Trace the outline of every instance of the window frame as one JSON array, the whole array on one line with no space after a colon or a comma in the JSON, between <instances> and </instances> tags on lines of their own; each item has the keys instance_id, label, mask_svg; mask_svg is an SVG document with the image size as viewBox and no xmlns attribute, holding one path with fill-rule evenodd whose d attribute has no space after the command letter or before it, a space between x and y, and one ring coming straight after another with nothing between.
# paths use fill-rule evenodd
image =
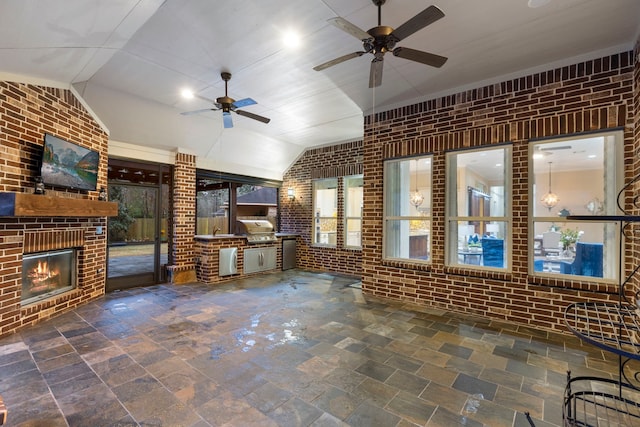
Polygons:
<instances>
[{"instance_id":1,"label":"window frame","mask_svg":"<svg viewBox=\"0 0 640 427\"><path fill-rule=\"evenodd\" d=\"M449 267L506 272L512 272L512 259L511 254L513 246L513 182L513 146L511 142L503 143L449 151L445 153L446 194L445 207L445 213L447 226L445 233L445 265ZM476 152L481 157L483 152L496 150L504 150L501 163L502 173L503 194L496 194L502 197L504 211L502 215L476 216L459 214L459 208L458 191L460 190L458 180L459 174L457 156ZM461 252L460 243L461 222L468 224L472 222L480 224L480 232L484 231L489 232L486 228L487 223L497 223L503 242L503 257L504 267L483 265L485 258L482 249L476 255L470 251L465 252L465 244L468 240L467 236L462 237L462 254L463 262L460 262ZM485 196L491 196L492 190L489 188L479 192ZM468 192L471 187L464 183L463 191ZM469 200L465 199L468 212L469 208ZM455 167L451 164L455 158ZM474 230L473 237L478 232Z\"/></svg>"},{"instance_id":2,"label":"window frame","mask_svg":"<svg viewBox=\"0 0 640 427\"><path fill-rule=\"evenodd\" d=\"M617 195L624 186L624 130L619 128L600 131L579 133L565 136L536 139L530 140L528 154L529 165L528 172L530 177L528 192L529 198L528 245L529 249L528 264L529 273L534 276L541 277L550 277L560 280L577 280L589 282L595 282L618 283L620 279L620 224L616 222L596 219L597 215L621 215L617 202ZM541 198L548 186L546 181L540 184L541 190L536 191L535 175L536 171L533 155L537 148L546 144L567 144L572 141L576 143L581 140L600 137L604 138L611 137L613 154L606 161L603 154L602 172L603 176L603 185L615 185L614 191L603 191L602 198L602 211L596 213L593 220L575 220L555 213L547 215L536 215L536 208L541 202ZM537 234L537 224L550 223L560 229L567 227L571 229L593 229L598 226L602 226L603 250L603 277L564 273L551 268L543 267L542 271L536 271L536 243L540 238ZM560 201L553 209L558 210L565 209L561 195ZM589 187L593 187L593 180L582 180L589 183ZM575 215L583 216L585 212L574 212ZM589 169L581 169L580 172L588 172ZM585 208L591 202L586 200Z\"/></svg>"},{"instance_id":3,"label":"window frame","mask_svg":"<svg viewBox=\"0 0 640 427\"><path fill-rule=\"evenodd\" d=\"M343 176L343 196L344 200L343 207L344 205L343 222L343 239L345 248L354 249L362 249L362 223L364 195L364 174L358 174L354 175ZM349 206L351 202L349 188L361 187L360 198L360 208L357 216L349 216ZM359 242L357 245L350 245L349 242L349 220L357 220L360 222L359 233L360 233L358 238ZM359 181L361 185L353 186L349 185L351 181Z\"/></svg>"},{"instance_id":4,"label":"window frame","mask_svg":"<svg viewBox=\"0 0 640 427\"><path fill-rule=\"evenodd\" d=\"M338 202L339 182L337 177L331 178L312 179L312 245L320 247L337 248L338 228L338 223L340 214ZM318 196L318 190L323 190L332 189L331 185L335 188L334 201L334 210L335 216L320 216L317 208ZM323 219L326 220L334 220L335 228L329 231L326 231L328 243L319 242L318 237L321 231L319 228ZM325 183L328 187L318 188L319 183ZM335 242L331 244L331 232L335 237Z\"/></svg>"},{"instance_id":5,"label":"window frame","mask_svg":"<svg viewBox=\"0 0 640 427\"><path fill-rule=\"evenodd\" d=\"M407 262L419 264L431 264L433 260L432 240L433 220L433 175L434 155L430 153L407 157L386 159L383 164L383 234L382 257L384 261L392 261ZM408 188L404 188L402 181L397 184L401 187L402 197L406 197L413 192L418 188L417 174L415 182L411 172L411 162L416 161L416 169L419 161L429 159L428 182L426 186L428 193L421 206L414 209L421 215L390 215L389 208L391 202L390 197L394 197L391 192L392 187L390 165L407 162L408 182ZM392 239L390 223L397 221L409 221L408 232L411 226L411 221L427 221L428 229L426 249L426 259L411 256L411 242L407 251L408 256L398 256L390 255L389 241ZM425 181L424 176L420 182L424 188ZM403 249L395 245L396 251ZM419 192L424 196L423 190Z\"/></svg>"},{"instance_id":6,"label":"window frame","mask_svg":"<svg viewBox=\"0 0 640 427\"><path fill-rule=\"evenodd\" d=\"M237 201L237 187L244 185L249 185L276 188L276 224L274 224L274 232L280 229L281 208L280 201L280 192L282 185L282 181L259 178L222 172L218 172L204 169L196 169L195 192L196 208L194 214L195 228L194 232L196 235L199 228L198 205L198 196L201 191L207 191L208 187L212 186L219 190L226 189L229 208L229 212L225 221L225 227L217 231L219 234L235 234L236 230L236 222L238 210Z\"/></svg>"}]
</instances>

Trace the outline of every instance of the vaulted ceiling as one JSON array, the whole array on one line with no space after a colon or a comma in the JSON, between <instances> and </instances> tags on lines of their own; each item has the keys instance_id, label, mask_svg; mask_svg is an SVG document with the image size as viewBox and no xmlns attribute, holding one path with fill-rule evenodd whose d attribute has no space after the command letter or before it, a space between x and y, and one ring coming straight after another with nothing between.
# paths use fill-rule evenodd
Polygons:
<instances>
[{"instance_id":1,"label":"vaulted ceiling","mask_svg":"<svg viewBox=\"0 0 640 427\"><path fill-rule=\"evenodd\" d=\"M640 0L438 0L434 2L446 16L401 40L397 45L445 56L448 60L440 69L386 53L381 86L369 89L370 53L317 72L313 67L338 57L364 49L361 41L327 21L339 16L365 31L378 25L378 8L369 0L4 0L0 1L0 79L74 88L109 130L111 141L166 150L180 149L197 155L199 167L279 180L291 163L308 147L363 138L363 115L490 83L634 48L640 29ZM221 71L231 72L227 95L237 100L250 97L258 103L240 109L272 119L268 124L232 113L234 128L223 128L222 111L205 111L187 116L179 113L213 107L210 101L226 94ZM381 24L396 28L432 4L429 0L387 0L381 9ZM282 37L291 30L300 35L299 47L286 47ZM180 95L188 87L198 95L189 101Z\"/></svg>"}]
</instances>

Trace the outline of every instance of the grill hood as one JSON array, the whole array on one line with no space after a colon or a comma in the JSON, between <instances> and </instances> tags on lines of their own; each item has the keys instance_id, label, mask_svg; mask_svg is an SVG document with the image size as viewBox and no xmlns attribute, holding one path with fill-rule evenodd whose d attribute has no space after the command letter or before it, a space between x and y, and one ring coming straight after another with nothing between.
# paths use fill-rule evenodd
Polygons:
<instances>
[{"instance_id":1,"label":"grill hood","mask_svg":"<svg viewBox=\"0 0 640 427\"><path fill-rule=\"evenodd\" d=\"M247 241L250 243L273 242L277 241L273 227L273 225L267 220L239 220L236 222L237 234L241 234L246 235Z\"/></svg>"}]
</instances>

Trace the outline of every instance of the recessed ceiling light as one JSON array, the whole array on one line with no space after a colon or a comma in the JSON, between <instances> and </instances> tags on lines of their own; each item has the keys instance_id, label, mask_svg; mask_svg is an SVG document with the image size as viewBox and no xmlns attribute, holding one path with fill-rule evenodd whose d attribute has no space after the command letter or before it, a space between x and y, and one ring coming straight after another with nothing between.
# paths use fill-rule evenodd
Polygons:
<instances>
[{"instance_id":1,"label":"recessed ceiling light","mask_svg":"<svg viewBox=\"0 0 640 427\"><path fill-rule=\"evenodd\" d=\"M194 97L194 93L190 89L184 88L186 89L182 89L181 93L182 97L186 98L187 99L191 99Z\"/></svg>"},{"instance_id":2,"label":"recessed ceiling light","mask_svg":"<svg viewBox=\"0 0 640 427\"><path fill-rule=\"evenodd\" d=\"M283 43L286 47L291 48L297 48L301 43L301 39L299 35L296 31L292 30L288 30L284 32L282 37Z\"/></svg>"},{"instance_id":3,"label":"recessed ceiling light","mask_svg":"<svg viewBox=\"0 0 640 427\"><path fill-rule=\"evenodd\" d=\"M549 3L551 1L549 0L529 0L528 2L528 6L531 8L537 8L545 5Z\"/></svg>"},{"instance_id":4,"label":"recessed ceiling light","mask_svg":"<svg viewBox=\"0 0 640 427\"><path fill-rule=\"evenodd\" d=\"M592 154L587 156L589 157L587 158L592 159L598 157L596 156L598 155Z\"/></svg>"}]
</instances>

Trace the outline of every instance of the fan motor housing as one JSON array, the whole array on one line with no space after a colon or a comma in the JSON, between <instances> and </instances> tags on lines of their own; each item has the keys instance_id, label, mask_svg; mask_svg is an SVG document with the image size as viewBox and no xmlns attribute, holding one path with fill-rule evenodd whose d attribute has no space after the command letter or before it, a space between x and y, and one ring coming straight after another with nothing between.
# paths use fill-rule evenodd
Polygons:
<instances>
[{"instance_id":1,"label":"fan motor housing","mask_svg":"<svg viewBox=\"0 0 640 427\"><path fill-rule=\"evenodd\" d=\"M217 103L222 105L223 109L223 111L229 111L229 110L231 106L235 101L235 100L227 96L223 96L225 97L220 97L216 99Z\"/></svg>"},{"instance_id":2,"label":"fan motor housing","mask_svg":"<svg viewBox=\"0 0 640 427\"><path fill-rule=\"evenodd\" d=\"M392 50L395 46L396 41L393 37L389 37L393 32L394 28L387 26L378 26L368 30L367 33L374 39L364 41L363 44L365 51L374 53L384 53Z\"/></svg>"}]
</instances>

